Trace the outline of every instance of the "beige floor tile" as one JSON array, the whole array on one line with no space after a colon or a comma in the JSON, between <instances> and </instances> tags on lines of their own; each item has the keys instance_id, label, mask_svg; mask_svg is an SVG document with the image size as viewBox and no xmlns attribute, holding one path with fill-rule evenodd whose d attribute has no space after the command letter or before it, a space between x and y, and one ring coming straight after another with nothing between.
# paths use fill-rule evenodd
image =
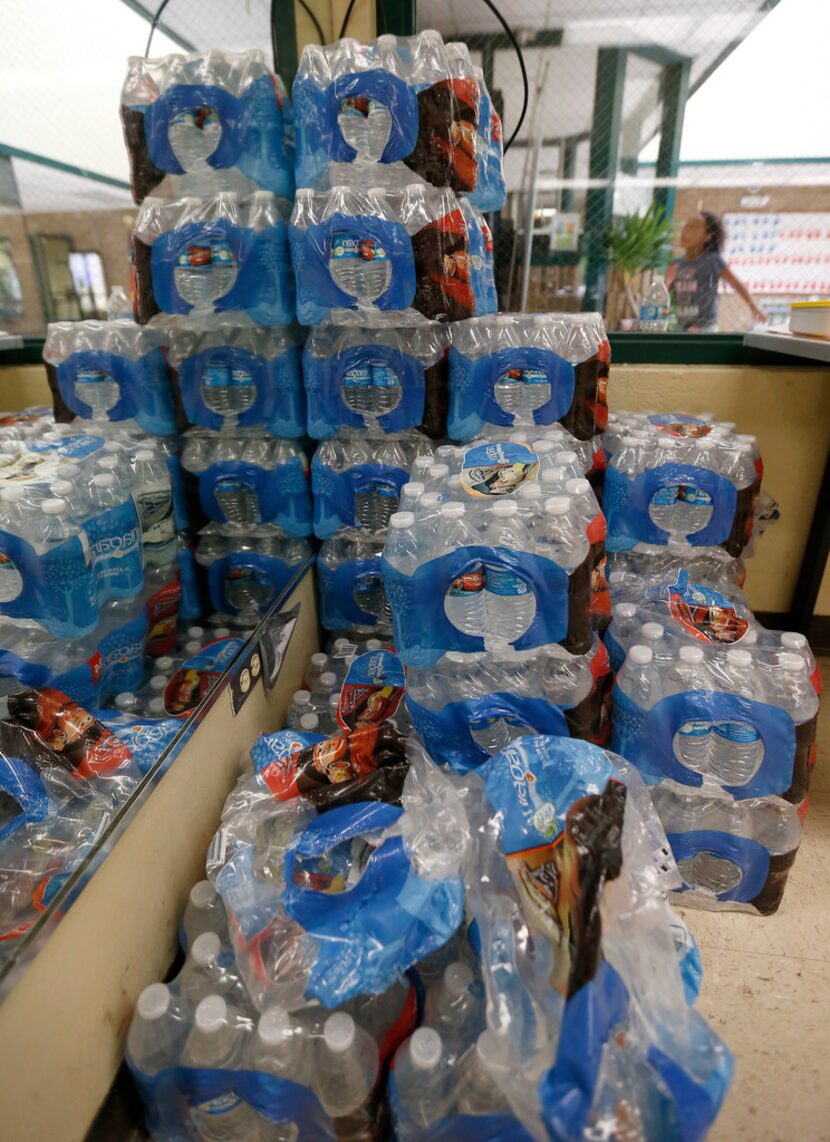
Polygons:
<instances>
[{"instance_id":1,"label":"beige floor tile","mask_svg":"<svg viewBox=\"0 0 830 1142\"><path fill-rule=\"evenodd\" d=\"M736 956L728 950L703 948L705 983L698 1007L735 1054L735 1076L732 1088L710 1136L710 1142L820 1142L830 1137L830 1083L827 1078L827 1061L830 1056L830 1020L827 964L795 957L746 953Z\"/></svg>"}]
</instances>

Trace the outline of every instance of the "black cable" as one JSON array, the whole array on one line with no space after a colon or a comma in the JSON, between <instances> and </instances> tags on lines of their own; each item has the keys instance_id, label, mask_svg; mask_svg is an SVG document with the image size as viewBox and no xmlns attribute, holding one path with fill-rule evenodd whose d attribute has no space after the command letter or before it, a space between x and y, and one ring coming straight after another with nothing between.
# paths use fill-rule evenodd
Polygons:
<instances>
[{"instance_id":1,"label":"black cable","mask_svg":"<svg viewBox=\"0 0 830 1142\"><path fill-rule=\"evenodd\" d=\"M152 19L147 43L145 51L145 57L146 59L149 55L153 37L161 16L170 0L162 0L155 14Z\"/></svg>"},{"instance_id":2,"label":"black cable","mask_svg":"<svg viewBox=\"0 0 830 1142\"><path fill-rule=\"evenodd\" d=\"M527 72L521 48L510 26L492 0L483 0L483 2L499 21L509 39L518 59L523 83L523 100L521 112L517 123L509 139L504 145L503 151L506 154L519 132L526 116L529 99L529 84Z\"/></svg>"},{"instance_id":3,"label":"black cable","mask_svg":"<svg viewBox=\"0 0 830 1142\"><path fill-rule=\"evenodd\" d=\"M326 41L322 27L317 17L305 0L299 0L300 5L307 14L311 20L317 33L320 45L324 46ZM273 17L272 19L272 29L273 27Z\"/></svg>"},{"instance_id":4,"label":"black cable","mask_svg":"<svg viewBox=\"0 0 830 1142\"><path fill-rule=\"evenodd\" d=\"M387 25L384 0L376 0L376 18L379 24L379 35L387 35Z\"/></svg>"},{"instance_id":5,"label":"black cable","mask_svg":"<svg viewBox=\"0 0 830 1142\"><path fill-rule=\"evenodd\" d=\"M276 10L277 0L271 0L270 7L270 28L273 70L275 74L279 74L278 59L278 43L276 29Z\"/></svg>"},{"instance_id":6,"label":"black cable","mask_svg":"<svg viewBox=\"0 0 830 1142\"><path fill-rule=\"evenodd\" d=\"M356 2L356 0L350 0L342 21L338 38L342 39L344 36L353 10Z\"/></svg>"}]
</instances>

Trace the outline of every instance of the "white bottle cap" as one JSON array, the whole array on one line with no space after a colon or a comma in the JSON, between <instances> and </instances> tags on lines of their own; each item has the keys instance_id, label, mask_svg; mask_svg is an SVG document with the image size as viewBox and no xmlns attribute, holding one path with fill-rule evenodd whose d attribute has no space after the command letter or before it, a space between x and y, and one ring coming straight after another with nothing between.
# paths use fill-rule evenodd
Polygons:
<instances>
[{"instance_id":1,"label":"white bottle cap","mask_svg":"<svg viewBox=\"0 0 830 1142\"><path fill-rule=\"evenodd\" d=\"M704 653L702 647L690 646L681 646L678 653L679 660L696 665L700 664L704 659Z\"/></svg>"},{"instance_id":2,"label":"white bottle cap","mask_svg":"<svg viewBox=\"0 0 830 1142\"><path fill-rule=\"evenodd\" d=\"M662 640L664 632L662 624L655 622L648 622L642 625L641 631L642 635L650 641L657 641Z\"/></svg>"},{"instance_id":3,"label":"white bottle cap","mask_svg":"<svg viewBox=\"0 0 830 1142\"><path fill-rule=\"evenodd\" d=\"M465 505L457 501L449 501L442 504L440 508L440 513L442 517L452 519L459 519L463 517L465 513Z\"/></svg>"},{"instance_id":4,"label":"white bottle cap","mask_svg":"<svg viewBox=\"0 0 830 1142\"><path fill-rule=\"evenodd\" d=\"M73 486L72 481L61 479L53 482L51 488L52 492L57 496L63 498L71 494L73 490Z\"/></svg>"},{"instance_id":5,"label":"white bottle cap","mask_svg":"<svg viewBox=\"0 0 830 1142\"><path fill-rule=\"evenodd\" d=\"M66 511L67 505L65 500L58 498L53 498L44 501L41 506L42 513L52 516L61 514Z\"/></svg>"},{"instance_id":6,"label":"white bottle cap","mask_svg":"<svg viewBox=\"0 0 830 1142\"><path fill-rule=\"evenodd\" d=\"M409 481L401 487L401 497L405 494L411 497L416 497L421 495L424 491L424 484L419 481Z\"/></svg>"},{"instance_id":7,"label":"white bottle cap","mask_svg":"<svg viewBox=\"0 0 830 1142\"><path fill-rule=\"evenodd\" d=\"M546 455L553 451L553 442L543 439L532 441L531 446L532 450L539 456Z\"/></svg>"},{"instance_id":8,"label":"white bottle cap","mask_svg":"<svg viewBox=\"0 0 830 1142\"><path fill-rule=\"evenodd\" d=\"M121 467L121 460L118 455L108 454L100 457L97 461L98 466L105 469L110 473L115 469Z\"/></svg>"},{"instance_id":9,"label":"white bottle cap","mask_svg":"<svg viewBox=\"0 0 830 1142\"><path fill-rule=\"evenodd\" d=\"M615 618L622 619L627 619L635 617L637 613L637 608L635 604L629 603L618 603L613 608L613 614Z\"/></svg>"},{"instance_id":10,"label":"white bottle cap","mask_svg":"<svg viewBox=\"0 0 830 1142\"><path fill-rule=\"evenodd\" d=\"M444 971L444 985L452 997L459 997L468 991L473 981L473 974L469 966L459 961L450 964Z\"/></svg>"},{"instance_id":11,"label":"white bottle cap","mask_svg":"<svg viewBox=\"0 0 830 1142\"><path fill-rule=\"evenodd\" d=\"M142 449L135 454L135 461L143 463L152 462L155 458L155 453L146 449Z\"/></svg>"},{"instance_id":12,"label":"white bottle cap","mask_svg":"<svg viewBox=\"0 0 830 1142\"><path fill-rule=\"evenodd\" d=\"M190 626L187 630L188 639L193 640L201 639L204 635L204 628L200 626Z\"/></svg>"},{"instance_id":13,"label":"white bottle cap","mask_svg":"<svg viewBox=\"0 0 830 1142\"><path fill-rule=\"evenodd\" d=\"M163 692L167 685L168 680L166 676L160 674L156 674L150 679L149 686L151 690L158 692Z\"/></svg>"},{"instance_id":14,"label":"white bottle cap","mask_svg":"<svg viewBox=\"0 0 830 1142\"><path fill-rule=\"evenodd\" d=\"M806 636L798 632L783 632L781 636L781 644L787 651L804 650L808 648L808 642Z\"/></svg>"},{"instance_id":15,"label":"white bottle cap","mask_svg":"<svg viewBox=\"0 0 830 1142\"><path fill-rule=\"evenodd\" d=\"M496 1037L490 1030L484 1030L479 1036L476 1043L476 1050L479 1057L486 1066L497 1062L499 1052Z\"/></svg>"},{"instance_id":16,"label":"white bottle cap","mask_svg":"<svg viewBox=\"0 0 830 1142\"><path fill-rule=\"evenodd\" d=\"M115 476L110 473L100 473L92 478L91 483L97 487L110 487L115 485Z\"/></svg>"},{"instance_id":17,"label":"white bottle cap","mask_svg":"<svg viewBox=\"0 0 830 1142\"><path fill-rule=\"evenodd\" d=\"M584 478L574 478L566 480L565 488L568 493L572 495L584 495L589 493L591 489L589 481Z\"/></svg>"},{"instance_id":18,"label":"white bottle cap","mask_svg":"<svg viewBox=\"0 0 830 1142\"><path fill-rule=\"evenodd\" d=\"M163 697L154 697L148 704L148 714L154 717L163 717L165 714L164 701Z\"/></svg>"},{"instance_id":19,"label":"white bottle cap","mask_svg":"<svg viewBox=\"0 0 830 1142\"><path fill-rule=\"evenodd\" d=\"M430 1070L437 1066L440 1061L442 1053L442 1042L440 1034L432 1028L422 1027L414 1031L409 1041L409 1050L412 1063L415 1068L421 1070Z\"/></svg>"},{"instance_id":20,"label":"white bottle cap","mask_svg":"<svg viewBox=\"0 0 830 1142\"><path fill-rule=\"evenodd\" d=\"M317 652L312 654L310 660L311 665L317 668L324 666L328 656L323 652Z\"/></svg>"},{"instance_id":21,"label":"white bottle cap","mask_svg":"<svg viewBox=\"0 0 830 1142\"><path fill-rule=\"evenodd\" d=\"M193 639L186 643L183 648L183 653L185 657L189 657L199 652L202 648L202 642L198 639Z\"/></svg>"},{"instance_id":22,"label":"white bottle cap","mask_svg":"<svg viewBox=\"0 0 830 1142\"><path fill-rule=\"evenodd\" d=\"M201 934L194 940L190 950L193 962L202 967L209 966L218 960L221 950L221 940L217 933L209 931Z\"/></svg>"},{"instance_id":23,"label":"white bottle cap","mask_svg":"<svg viewBox=\"0 0 830 1142\"><path fill-rule=\"evenodd\" d=\"M495 316L495 323L503 326L513 324L513 315L508 313L500 313Z\"/></svg>"},{"instance_id":24,"label":"white bottle cap","mask_svg":"<svg viewBox=\"0 0 830 1142\"><path fill-rule=\"evenodd\" d=\"M570 450L562 450L555 455L554 460L557 465L564 466L572 466L578 464L578 458L577 453Z\"/></svg>"},{"instance_id":25,"label":"white bottle cap","mask_svg":"<svg viewBox=\"0 0 830 1142\"><path fill-rule=\"evenodd\" d=\"M638 447L640 443L639 439L635 436L631 435L626 435L621 438L621 444L626 447Z\"/></svg>"},{"instance_id":26,"label":"white bottle cap","mask_svg":"<svg viewBox=\"0 0 830 1142\"><path fill-rule=\"evenodd\" d=\"M378 49L388 51L395 51L397 44L397 38L395 35L386 33L377 37L377 45Z\"/></svg>"},{"instance_id":27,"label":"white bottle cap","mask_svg":"<svg viewBox=\"0 0 830 1142\"><path fill-rule=\"evenodd\" d=\"M394 529L406 529L412 527L415 521L414 513L407 511L393 513L389 519L389 526Z\"/></svg>"},{"instance_id":28,"label":"white bottle cap","mask_svg":"<svg viewBox=\"0 0 830 1142\"><path fill-rule=\"evenodd\" d=\"M336 673L331 671L327 671L320 675L320 685L327 689L330 689L336 685L337 679Z\"/></svg>"},{"instance_id":29,"label":"white bottle cap","mask_svg":"<svg viewBox=\"0 0 830 1142\"><path fill-rule=\"evenodd\" d=\"M493 514L498 518L509 518L517 514L518 508L516 503L512 500L501 499L496 501L493 506Z\"/></svg>"},{"instance_id":30,"label":"white bottle cap","mask_svg":"<svg viewBox=\"0 0 830 1142\"><path fill-rule=\"evenodd\" d=\"M523 500L528 500L541 498L542 494L542 489L536 481L528 483L523 483L517 490L515 495Z\"/></svg>"},{"instance_id":31,"label":"white bottle cap","mask_svg":"<svg viewBox=\"0 0 830 1142\"><path fill-rule=\"evenodd\" d=\"M135 703L136 697L133 692L121 692L115 696L114 702L117 708L124 710L127 709Z\"/></svg>"},{"instance_id":32,"label":"white bottle cap","mask_svg":"<svg viewBox=\"0 0 830 1142\"><path fill-rule=\"evenodd\" d=\"M377 639L368 639L366 642L366 651L373 651L381 649L383 645L381 640Z\"/></svg>"},{"instance_id":33,"label":"white bottle cap","mask_svg":"<svg viewBox=\"0 0 830 1142\"><path fill-rule=\"evenodd\" d=\"M740 668L749 668L752 664L752 655L747 651L739 649L729 649L726 654L727 662Z\"/></svg>"},{"instance_id":34,"label":"white bottle cap","mask_svg":"<svg viewBox=\"0 0 830 1142\"><path fill-rule=\"evenodd\" d=\"M204 879L193 885L189 895L189 899L194 908L201 910L205 910L212 906L217 899L218 894L212 883L208 879Z\"/></svg>"},{"instance_id":35,"label":"white bottle cap","mask_svg":"<svg viewBox=\"0 0 830 1142\"><path fill-rule=\"evenodd\" d=\"M530 432L526 429L520 429L512 431L508 438L510 442L522 444L526 444L529 438Z\"/></svg>"},{"instance_id":36,"label":"white bottle cap","mask_svg":"<svg viewBox=\"0 0 830 1142\"><path fill-rule=\"evenodd\" d=\"M637 644L632 646L629 652L629 660L636 665L646 665L652 663L653 654L651 648Z\"/></svg>"},{"instance_id":37,"label":"white bottle cap","mask_svg":"<svg viewBox=\"0 0 830 1142\"><path fill-rule=\"evenodd\" d=\"M546 469L541 475L541 483L560 483L566 478L566 471L560 464Z\"/></svg>"},{"instance_id":38,"label":"white bottle cap","mask_svg":"<svg viewBox=\"0 0 830 1142\"><path fill-rule=\"evenodd\" d=\"M437 480L445 478L449 473L449 468L447 464L440 463L438 464L433 464L428 468L427 473L428 477L432 480Z\"/></svg>"},{"instance_id":39,"label":"white bottle cap","mask_svg":"<svg viewBox=\"0 0 830 1142\"><path fill-rule=\"evenodd\" d=\"M162 656L155 659L155 665L158 671L170 673L174 667L174 659L170 656Z\"/></svg>"},{"instance_id":40,"label":"white bottle cap","mask_svg":"<svg viewBox=\"0 0 830 1142\"><path fill-rule=\"evenodd\" d=\"M315 713L309 713L301 716L300 721L300 727L303 732L313 732L317 729L319 722L319 716Z\"/></svg>"},{"instance_id":41,"label":"white bottle cap","mask_svg":"<svg viewBox=\"0 0 830 1142\"><path fill-rule=\"evenodd\" d=\"M355 1024L351 1016L345 1012L336 1012L327 1019L324 1026L324 1039L327 1047L338 1055L349 1051L353 1045L355 1038Z\"/></svg>"},{"instance_id":42,"label":"white bottle cap","mask_svg":"<svg viewBox=\"0 0 830 1142\"><path fill-rule=\"evenodd\" d=\"M795 673L806 672L807 666L803 659L799 655L785 652L780 655L779 662L782 668L789 673Z\"/></svg>"},{"instance_id":43,"label":"white bottle cap","mask_svg":"<svg viewBox=\"0 0 830 1142\"><path fill-rule=\"evenodd\" d=\"M225 1000L219 995L210 995L201 1000L195 1011L194 1022L199 1031L206 1034L214 1034L227 1024L227 1006Z\"/></svg>"},{"instance_id":44,"label":"white bottle cap","mask_svg":"<svg viewBox=\"0 0 830 1142\"><path fill-rule=\"evenodd\" d=\"M154 1021L162 1017L168 1010L171 997L169 989L164 983L155 983L145 988L140 994L137 1003L137 1012L144 1021Z\"/></svg>"},{"instance_id":45,"label":"white bottle cap","mask_svg":"<svg viewBox=\"0 0 830 1142\"><path fill-rule=\"evenodd\" d=\"M212 639L221 639L230 637L232 631L227 627L218 627L213 630L212 635Z\"/></svg>"},{"instance_id":46,"label":"white bottle cap","mask_svg":"<svg viewBox=\"0 0 830 1142\"><path fill-rule=\"evenodd\" d=\"M428 508L440 503L441 501L439 493L435 492L425 492L419 500L419 509ZM399 514L408 514L406 513L396 513L390 518L390 522Z\"/></svg>"},{"instance_id":47,"label":"white bottle cap","mask_svg":"<svg viewBox=\"0 0 830 1142\"><path fill-rule=\"evenodd\" d=\"M569 496L557 495L548 498L545 502L545 509L547 513L556 516L564 516L569 513L571 505L571 500Z\"/></svg>"},{"instance_id":48,"label":"white bottle cap","mask_svg":"<svg viewBox=\"0 0 830 1142\"><path fill-rule=\"evenodd\" d=\"M291 1024L289 1015L281 1006L271 1006L260 1016L257 1026L257 1033L260 1040L269 1046L277 1046L291 1034Z\"/></svg>"}]
</instances>

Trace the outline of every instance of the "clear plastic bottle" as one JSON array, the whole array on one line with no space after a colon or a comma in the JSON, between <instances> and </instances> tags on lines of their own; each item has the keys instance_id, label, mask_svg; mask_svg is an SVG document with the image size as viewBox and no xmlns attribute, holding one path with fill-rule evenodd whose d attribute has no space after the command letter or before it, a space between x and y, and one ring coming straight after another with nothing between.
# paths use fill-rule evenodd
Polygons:
<instances>
[{"instance_id":1,"label":"clear plastic bottle","mask_svg":"<svg viewBox=\"0 0 830 1142\"><path fill-rule=\"evenodd\" d=\"M475 995L473 971L466 963L456 961L446 967L436 994L430 1022L440 1034L444 1043L449 1050L457 1050L470 1041L483 1029L484 1011L483 1001Z\"/></svg>"},{"instance_id":2,"label":"clear plastic bottle","mask_svg":"<svg viewBox=\"0 0 830 1142\"><path fill-rule=\"evenodd\" d=\"M287 716L286 723L287 727L296 730L301 729L301 718L312 711L311 700L311 693L307 690L299 690L294 693L292 697L292 702Z\"/></svg>"},{"instance_id":3,"label":"clear plastic bottle","mask_svg":"<svg viewBox=\"0 0 830 1142\"><path fill-rule=\"evenodd\" d=\"M536 612L536 599L528 583L510 567L496 563L486 563L484 569L487 615L487 639L504 639L511 644L527 630ZM499 500L493 504L490 521L484 537L485 544L494 548L503 548L515 554L528 550L531 545L529 536L518 518L518 508L515 501Z\"/></svg>"},{"instance_id":4,"label":"clear plastic bottle","mask_svg":"<svg viewBox=\"0 0 830 1142\"><path fill-rule=\"evenodd\" d=\"M461 1114L472 1115L506 1114L510 1113L509 1104L494 1080L487 1062L496 1056L496 1043L491 1031L482 1031L475 1044L469 1048L459 1063L456 1096Z\"/></svg>"},{"instance_id":5,"label":"clear plastic bottle","mask_svg":"<svg viewBox=\"0 0 830 1142\"><path fill-rule=\"evenodd\" d=\"M394 1083L398 1100L407 1118L423 1128L428 1128L445 1117L450 1108L452 1095L452 1073L446 1062L441 1035L431 1027L421 1027L414 1032L410 1038L396 1053L394 1068Z\"/></svg>"},{"instance_id":6,"label":"clear plastic bottle","mask_svg":"<svg viewBox=\"0 0 830 1142\"><path fill-rule=\"evenodd\" d=\"M315 1042L314 1089L325 1110L334 1118L352 1114L364 1104L377 1082L379 1063L378 1047L373 1038L362 1028L356 1025L352 1017L345 1012L336 1012L326 1020L321 1038Z\"/></svg>"},{"instance_id":7,"label":"clear plastic bottle","mask_svg":"<svg viewBox=\"0 0 830 1142\"><path fill-rule=\"evenodd\" d=\"M152 1076L176 1064L185 1040L188 1026L181 1005L164 983L155 983L144 989L139 996L127 1039L126 1053L131 1066L145 1075Z\"/></svg>"},{"instance_id":8,"label":"clear plastic bottle","mask_svg":"<svg viewBox=\"0 0 830 1142\"><path fill-rule=\"evenodd\" d=\"M715 722L712 727L709 772L714 779L726 785L741 785L746 783L760 767L764 756L764 745L757 728L749 721L737 718ZM755 668L752 654L746 650L735 648L726 651L724 672L728 680L724 689L740 697L763 701L764 695L759 684L759 674Z\"/></svg>"},{"instance_id":9,"label":"clear plastic bottle","mask_svg":"<svg viewBox=\"0 0 830 1142\"><path fill-rule=\"evenodd\" d=\"M493 392L495 400L504 411L515 415L521 413L523 401L523 387L521 379L521 370L508 368L496 379ZM503 362L508 361L511 350L517 346L514 330L514 318L510 315L502 314L495 317L495 343L497 351L501 352Z\"/></svg>"},{"instance_id":10,"label":"clear plastic bottle","mask_svg":"<svg viewBox=\"0 0 830 1142\"><path fill-rule=\"evenodd\" d=\"M312 1077L311 1043L306 1027L280 1006L271 1006L264 1011L258 1021L256 1031L251 1040L247 1056L248 1069L290 1080L304 1086L310 1086ZM297 1134L286 1136L292 1139ZM277 1135L272 1142L277 1142Z\"/></svg>"},{"instance_id":11,"label":"clear plastic bottle","mask_svg":"<svg viewBox=\"0 0 830 1142\"><path fill-rule=\"evenodd\" d=\"M670 310L670 295L662 276L656 276L643 297L640 309L639 326L640 331L651 332L667 332Z\"/></svg>"},{"instance_id":12,"label":"clear plastic bottle","mask_svg":"<svg viewBox=\"0 0 830 1142\"><path fill-rule=\"evenodd\" d=\"M223 944L219 934L214 930L208 930L196 937L190 946L187 959L178 979L181 996L192 1004L196 1004L207 995L221 995L238 1002L245 1002L244 988L237 974L222 966Z\"/></svg>"},{"instance_id":13,"label":"clear plastic bottle","mask_svg":"<svg viewBox=\"0 0 830 1142\"><path fill-rule=\"evenodd\" d=\"M711 765L712 751L711 723L707 720L694 719L683 723L676 733L673 745L674 752L680 763L697 773L708 774ZM704 650L697 646L680 646L677 652L677 659L666 675L666 690L669 695L712 690L712 681L706 667ZM661 624L644 624L643 633L646 626L657 626Z\"/></svg>"},{"instance_id":14,"label":"clear plastic bottle","mask_svg":"<svg viewBox=\"0 0 830 1142\"><path fill-rule=\"evenodd\" d=\"M199 1070L238 1069L244 1057L246 1038L246 1026L239 1012L228 1005L222 996L210 994L201 1000L195 1010L193 1027L187 1039L182 1058L182 1065ZM199 1103L191 1103L190 1110L191 1119L199 1138L207 1142L235 1142L239 1139L256 1139L258 1135L258 1116L234 1089Z\"/></svg>"},{"instance_id":15,"label":"clear plastic bottle","mask_svg":"<svg viewBox=\"0 0 830 1142\"><path fill-rule=\"evenodd\" d=\"M663 696L663 684L659 672L653 663L652 649L636 644L630 648L624 664L617 675L617 684L630 700L644 710L648 710Z\"/></svg>"},{"instance_id":16,"label":"clear plastic bottle","mask_svg":"<svg viewBox=\"0 0 830 1142\"><path fill-rule=\"evenodd\" d=\"M145 565L150 566L167 566L175 561L177 553L177 542L172 505L172 484L167 466L162 456L150 449L141 449L135 455L133 466L135 481L134 497L138 508L141 525Z\"/></svg>"},{"instance_id":17,"label":"clear plastic bottle","mask_svg":"<svg viewBox=\"0 0 830 1142\"><path fill-rule=\"evenodd\" d=\"M194 885L189 894L182 923L187 949L191 948L198 937L205 933L213 933L221 939L227 939L227 918L222 900L212 883L208 880L201 880Z\"/></svg>"}]
</instances>

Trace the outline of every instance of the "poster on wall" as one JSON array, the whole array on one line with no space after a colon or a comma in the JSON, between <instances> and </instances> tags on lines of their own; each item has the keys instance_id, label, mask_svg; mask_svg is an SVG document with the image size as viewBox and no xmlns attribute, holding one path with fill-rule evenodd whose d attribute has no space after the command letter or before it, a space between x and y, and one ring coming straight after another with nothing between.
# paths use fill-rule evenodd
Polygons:
<instances>
[{"instance_id":1,"label":"poster on wall","mask_svg":"<svg viewBox=\"0 0 830 1142\"><path fill-rule=\"evenodd\" d=\"M753 294L781 294L806 296L830 296L830 213L757 213L744 212L724 214L726 240L723 255L728 265Z\"/></svg>"}]
</instances>

